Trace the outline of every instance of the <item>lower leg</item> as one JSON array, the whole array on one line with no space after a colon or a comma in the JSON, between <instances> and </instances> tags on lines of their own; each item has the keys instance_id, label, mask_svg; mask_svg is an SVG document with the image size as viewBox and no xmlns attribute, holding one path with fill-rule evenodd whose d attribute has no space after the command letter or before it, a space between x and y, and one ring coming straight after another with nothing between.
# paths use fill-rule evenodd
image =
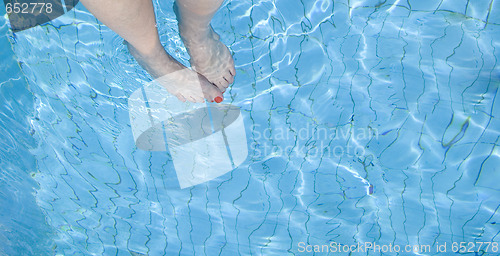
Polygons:
<instances>
[{"instance_id":1,"label":"lower leg","mask_svg":"<svg viewBox=\"0 0 500 256\"><path fill-rule=\"evenodd\" d=\"M117 1L113 0L81 0L85 7L97 18L103 23L119 35L136 49L143 54L149 54L162 47L158 35L152 0L121 0Z\"/></svg>"},{"instance_id":2,"label":"lower leg","mask_svg":"<svg viewBox=\"0 0 500 256\"><path fill-rule=\"evenodd\" d=\"M209 32L210 28L210 23L213 17L222 4L223 0L176 0L176 5L178 8L176 9L178 17L179 25L182 29L181 32L189 32L194 30L202 35L206 35L199 32Z\"/></svg>"},{"instance_id":3,"label":"lower leg","mask_svg":"<svg viewBox=\"0 0 500 256\"><path fill-rule=\"evenodd\" d=\"M182 101L186 100L196 102L202 102L204 98L212 100L218 97L223 97L221 91L214 86L204 77L188 69L170 56L165 50L161 44L158 34L152 1L148 0L81 0L85 7L102 22L123 38L126 42L131 53L141 66L155 79L162 77L161 81L164 81L165 76L169 74L168 84L161 84L170 92L178 97Z\"/></svg>"}]
</instances>

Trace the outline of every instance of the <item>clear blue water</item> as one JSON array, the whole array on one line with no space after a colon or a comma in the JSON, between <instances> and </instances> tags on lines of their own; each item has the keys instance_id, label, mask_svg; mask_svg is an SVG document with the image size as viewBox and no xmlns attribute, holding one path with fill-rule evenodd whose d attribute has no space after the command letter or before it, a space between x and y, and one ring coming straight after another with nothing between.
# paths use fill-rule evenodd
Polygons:
<instances>
[{"instance_id":1,"label":"clear blue water","mask_svg":"<svg viewBox=\"0 0 500 256\"><path fill-rule=\"evenodd\" d=\"M432 251L421 255L436 255L435 246L446 243L450 254L452 242L500 242L500 148L499 69L500 1L300 1L286 0L264 1L232 1L224 5L213 21L214 27L234 52L237 72L236 82L225 95L226 102L241 107L249 141L249 157L241 166L216 180L184 190L179 189L170 156L164 152L146 152L136 148L131 131L127 101L129 95L150 80L127 52L118 36L98 22L80 4L75 10L48 24L15 34L9 33L5 16L0 17L1 74L0 237L0 255L335 255L331 252L301 252L300 243L321 245L333 242L345 245L369 242L385 245L432 245ZM170 1L155 2L162 42L174 56L187 63L188 57L178 36ZM372 251L358 255L413 255L409 253L386 253ZM499 255L490 250L483 255Z\"/></svg>"}]
</instances>

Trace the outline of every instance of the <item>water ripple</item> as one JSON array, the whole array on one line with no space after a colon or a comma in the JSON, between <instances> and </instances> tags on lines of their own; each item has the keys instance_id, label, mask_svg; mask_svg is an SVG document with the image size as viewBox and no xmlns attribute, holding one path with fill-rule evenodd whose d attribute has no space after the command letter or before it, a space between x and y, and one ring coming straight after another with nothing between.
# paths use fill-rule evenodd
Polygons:
<instances>
[{"instance_id":1,"label":"water ripple","mask_svg":"<svg viewBox=\"0 0 500 256\"><path fill-rule=\"evenodd\" d=\"M224 96L242 108L250 144L248 160L235 170L213 181L189 189L179 190L171 157L164 152L145 152L135 147L129 123L127 97L150 79L129 55L118 36L97 21L80 4L74 11L51 23L13 35L10 39L35 99L31 124L36 142L31 151L37 161L35 179L40 185L35 197L56 235L54 253L68 255L215 255L301 255L299 242L322 245L332 242L349 245L358 243L435 245L446 242L499 241L497 223L500 217L497 200L500 189L494 181L498 180L499 152L498 87L500 83L498 60L498 1L468 1L462 5L446 1L304 1L227 1L214 19L213 26L233 51L237 70L237 80ZM154 1L162 41L171 54L187 65L189 58L179 39L170 1ZM3 132L6 155L17 150L13 134ZM3 103L2 122L12 123L7 113L18 107L6 99Z\"/></svg>"}]
</instances>

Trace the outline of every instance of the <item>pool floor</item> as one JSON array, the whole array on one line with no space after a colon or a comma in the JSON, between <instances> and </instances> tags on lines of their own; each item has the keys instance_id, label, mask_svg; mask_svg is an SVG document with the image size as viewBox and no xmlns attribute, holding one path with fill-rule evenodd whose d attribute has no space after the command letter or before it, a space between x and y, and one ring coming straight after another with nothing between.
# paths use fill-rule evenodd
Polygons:
<instances>
[{"instance_id":1,"label":"pool floor","mask_svg":"<svg viewBox=\"0 0 500 256\"><path fill-rule=\"evenodd\" d=\"M20 143L33 158L32 165L21 169L34 178L33 192L46 224L34 231L49 229L51 243L44 255L336 255L348 255L343 246L349 246L354 255L432 255L455 252L462 241L472 250L466 255L497 255L500 229L500 184L500 103L497 99L500 82L500 70L497 63L500 53L500 1L297 1L293 0L253 1L231 1L225 3L213 21L214 28L234 53L237 73L235 82L224 95L225 102L239 107L243 116L248 144L248 159L234 170L214 180L186 189L180 189L169 153L144 151L136 147L129 118L128 97L151 80L129 54L119 37L92 17L81 4L67 14L48 24L14 34L1 30L10 40L29 88L19 93L32 97L30 104L14 106L26 133ZM189 58L178 35L171 1L155 1L160 37L168 51L186 65ZM0 222L0 229L26 231L29 227ZM0 253L20 245L21 241L0 244ZM360 245L379 244L380 250L359 251ZM2 155L10 166L16 166L12 155ZM418 251L404 252L405 246L418 246ZM37 249L28 245L25 252ZM490 248L478 246L490 242ZM391 245L394 251L383 251Z\"/></svg>"}]
</instances>

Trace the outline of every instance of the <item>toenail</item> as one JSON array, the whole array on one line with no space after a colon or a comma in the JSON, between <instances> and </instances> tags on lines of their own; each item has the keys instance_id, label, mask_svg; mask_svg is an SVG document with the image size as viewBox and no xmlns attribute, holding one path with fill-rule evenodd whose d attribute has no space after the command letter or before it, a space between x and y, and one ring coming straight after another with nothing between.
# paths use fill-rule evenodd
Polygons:
<instances>
[{"instance_id":1,"label":"toenail","mask_svg":"<svg viewBox=\"0 0 500 256\"><path fill-rule=\"evenodd\" d=\"M219 103L223 101L222 97L218 96L215 98L215 102Z\"/></svg>"}]
</instances>

